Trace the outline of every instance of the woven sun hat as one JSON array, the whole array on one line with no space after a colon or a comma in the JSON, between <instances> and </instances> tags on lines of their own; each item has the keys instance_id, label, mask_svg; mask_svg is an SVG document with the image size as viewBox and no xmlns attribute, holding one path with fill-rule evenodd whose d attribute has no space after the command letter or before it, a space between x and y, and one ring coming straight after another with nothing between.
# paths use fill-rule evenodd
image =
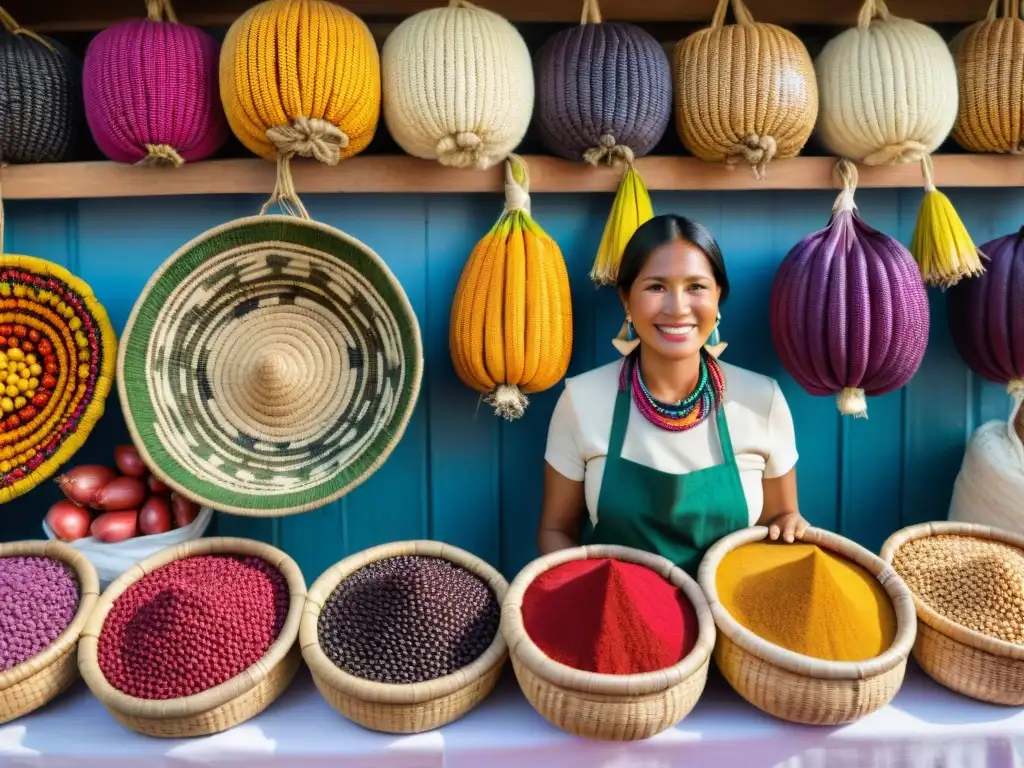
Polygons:
<instances>
[{"instance_id":1,"label":"woven sun hat","mask_svg":"<svg viewBox=\"0 0 1024 768\"><path fill-rule=\"evenodd\" d=\"M381 258L363 243L332 227L312 220L300 205L301 214L248 216L210 230L181 247L152 276L136 302L126 326L118 356L118 391L132 439L152 472L172 488L213 509L246 516L275 517L307 511L340 497L362 483L382 465L402 436L417 400L422 376L422 345L418 321L401 285Z\"/></svg>"}]
</instances>

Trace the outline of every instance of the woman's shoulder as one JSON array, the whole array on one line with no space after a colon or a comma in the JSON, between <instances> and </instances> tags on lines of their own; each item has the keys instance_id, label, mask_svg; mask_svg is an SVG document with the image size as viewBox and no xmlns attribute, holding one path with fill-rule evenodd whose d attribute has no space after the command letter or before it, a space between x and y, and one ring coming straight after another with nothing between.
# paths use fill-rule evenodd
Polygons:
<instances>
[{"instance_id":1,"label":"woman's shoulder","mask_svg":"<svg viewBox=\"0 0 1024 768\"><path fill-rule=\"evenodd\" d=\"M608 363L600 365L570 377L565 378L565 389L567 394L577 401L591 401L596 398L603 399L610 395L614 396L617 389L623 359L617 359Z\"/></svg>"},{"instance_id":2,"label":"woman's shoulder","mask_svg":"<svg viewBox=\"0 0 1024 768\"><path fill-rule=\"evenodd\" d=\"M725 392L726 402L730 401L759 415L767 417L777 399L782 397L781 390L776 379L764 374L719 360L725 381Z\"/></svg>"}]
</instances>

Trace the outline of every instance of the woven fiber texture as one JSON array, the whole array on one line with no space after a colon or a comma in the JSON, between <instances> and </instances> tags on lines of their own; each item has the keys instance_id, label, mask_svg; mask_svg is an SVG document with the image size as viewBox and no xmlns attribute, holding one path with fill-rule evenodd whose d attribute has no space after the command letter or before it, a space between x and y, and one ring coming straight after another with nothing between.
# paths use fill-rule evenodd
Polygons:
<instances>
[{"instance_id":1,"label":"woven fiber texture","mask_svg":"<svg viewBox=\"0 0 1024 768\"><path fill-rule=\"evenodd\" d=\"M407 154L461 168L486 168L501 161L519 145L528 130L534 106L534 84L532 62L525 41L515 27L500 15L462 0L452 0L447 7L426 10L408 17L392 31L383 45L382 62L385 123L392 137Z\"/></svg>"},{"instance_id":2,"label":"woven fiber texture","mask_svg":"<svg viewBox=\"0 0 1024 768\"><path fill-rule=\"evenodd\" d=\"M856 177L855 167L845 159L839 163L845 189L837 198L828 226L799 240L783 260L774 278L770 300L770 324L774 346L784 367L803 388L812 395L838 395L838 408L846 415L865 416L867 411L864 395L879 396L904 386L918 370L927 346L930 319L928 297L917 266L909 251L897 240L874 230L859 217L853 199Z\"/></svg>"},{"instance_id":3,"label":"woven fiber texture","mask_svg":"<svg viewBox=\"0 0 1024 768\"><path fill-rule=\"evenodd\" d=\"M231 25L225 37L220 58L221 97L230 128L245 147L266 160L276 160L281 149L331 165L365 150L375 135L381 108L380 64L377 47L369 29L359 17L344 8L326 0L268 0L250 8Z\"/></svg>"},{"instance_id":4,"label":"woven fiber texture","mask_svg":"<svg viewBox=\"0 0 1024 768\"><path fill-rule=\"evenodd\" d=\"M0 413L0 503L7 502L39 485L65 463L83 444L102 415L112 383L117 341L105 310L96 299L88 285L58 265L35 257L5 254L0 259Z\"/></svg>"},{"instance_id":5,"label":"woven fiber texture","mask_svg":"<svg viewBox=\"0 0 1024 768\"><path fill-rule=\"evenodd\" d=\"M202 29L156 18L124 21L104 29L89 44L84 58L83 81L86 115L92 136L100 150L111 160L128 163L146 163L175 165L207 158L221 147L227 138L227 127L219 97L217 69L220 45Z\"/></svg>"},{"instance_id":6,"label":"woven fiber texture","mask_svg":"<svg viewBox=\"0 0 1024 768\"><path fill-rule=\"evenodd\" d=\"M961 358L978 375L990 381L1006 384L1016 379L1024 379L1024 228L1014 233L994 239L981 246L981 250L989 258L984 274L961 282L946 291L947 313L951 335Z\"/></svg>"},{"instance_id":7,"label":"woven fiber texture","mask_svg":"<svg viewBox=\"0 0 1024 768\"><path fill-rule=\"evenodd\" d=\"M82 106L80 65L76 57L58 41L36 35L18 25L16 21L0 8L0 162L19 163L59 162L68 159L75 149L77 133L82 121Z\"/></svg>"},{"instance_id":8,"label":"woven fiber texture","mask_svg":"<svg viewBox=\"0 0 1024 768\"><path fill-rule=\"evenodd\" d=\"M950 44L950 50L956 63L959 87L959 108L952 134L958 144L968 151L983 153L1020 153L1024 148L1024 21L1020 17L1020 2L1007 0L992 0L986 19L971 25L958 34ZM997 17L998 5L1002 5L1003 17Z\"/></svg>"},{"instance_id":9,"label":"woven fiber texture","mask_svg":"<svg viewBox=\"0 0 1024 768\"><path fill-rule=\"evenodd\" d=\"M724 25L730 0L720 0L710 26L679 41L674 52L675 88L675 126L682 143L693 155L708 162L749 163L757 176L764 178L766 165L774 159L795 157L800 153L813 131L819 108L818 87L809 53L799 37L779 26L755 21L741 0L731 0L737 24Z\"/></svg>"},{"instance_id":10,"label":"woven fiber texture","mask_svg":"<svg viewBox=\"0 0 1024 768\"><path fill-rule=\"evenodd\" d=\"M384 462L403 433L417 399L422 373L422 353L418 321L400 284L380 258L361 243L326 225L291 216L259 216L241 219L207 232L181 248L154 274L137 301L126 326L118 360L118 386L123 410L135 444L154 473L172 487L214 509L249 516L276 516L304 511L338 498L365 480Z\"/></svg>"},{"instance_id":11,"label":"woven fiber texture","mask_svg":"<svg viewBox=\"0 0 1024 768\"><path fill-rule=\"evenodd\" d=\"M549 151L566 159L596 163L621 159L628 162L653 150L667 129L672 113L672 77L668 59L660 43L646 31L632 24L613 22L601 23L595 0L587 0L581 24L558 33L542 46L535 57L536 101L535 118L540 139Z\"/></svg>"},{"instance_id":12,"label":"woven fiber texture","mask_svg":"<svg viewBox=\"0 0 1024 768\"><path fill-rule=\"evenodd\" d=\"M818 127L820 140L829 153L868 165L883 165L918 161L938 148L949 134L956 118L959 98L955 63L941 36L928 26L890 14L883 0L866 0L861 8L857 26L844 31L829 41L817 57L815 65L821 96L821 111Z\"/></svg>"}]
</instances>

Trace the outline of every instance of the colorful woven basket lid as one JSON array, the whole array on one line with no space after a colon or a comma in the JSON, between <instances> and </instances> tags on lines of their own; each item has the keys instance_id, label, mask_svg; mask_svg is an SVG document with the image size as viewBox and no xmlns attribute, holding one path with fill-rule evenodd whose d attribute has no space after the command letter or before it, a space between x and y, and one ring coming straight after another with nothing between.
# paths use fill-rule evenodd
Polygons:
<instances>
[{"instance_id":1,"label":"colorful woven basket lid","mask_svg":"<svg viewBox=\"0 0 1024 768\"><path fill-rule=\"evenodd\" d=\"M24 255L2 254L0 262L0 411L0 504L24 494L46 480L80 448L104 412L106 398L111 390L116 356L117 339L104 308L94 296L90 287L63 267L43 259Z\"/></svg>"},{"instance_id":2,"label":"colorful woven basket lid","mask_svg":"<svg viewBox=\"0 0 1024 768\"><path fill-rule=\"evenodd\" d=\"M405 292L385 263L367 246L328 225L295 216L261 215L236 220L198 236L167 260L150 279L136 303L124 331L118 359L118 391L132 439L155 475L174 489L204 505L224 512L255 517L275 517L314 509L351 491L379 468L401 438L418 398L423 368L419 325Z\"/></svg>"}]
</instances>

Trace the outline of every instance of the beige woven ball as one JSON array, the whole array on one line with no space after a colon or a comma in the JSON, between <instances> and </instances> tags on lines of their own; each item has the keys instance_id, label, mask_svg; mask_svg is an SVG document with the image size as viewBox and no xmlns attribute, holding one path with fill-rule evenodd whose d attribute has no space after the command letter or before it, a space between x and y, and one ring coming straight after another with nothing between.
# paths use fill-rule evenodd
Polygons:
<instances>
[{"instance_id":1,"label":"beige woven ball","mask_svg":"<svg viewBox=\"0 0 1024 768\"><path fill-rule=\"evenodd\" d=\"M822 145L832 154L869 165L883 165L920 161L924 155L933 153L951 132L957 114L958 98L956 67L946 44L938 33L926 25L890 14L883 0L866 0L861 9L857 26L840 33L826 44L815 61L821 101L818 129Z\"/></svg>"},{"instance_id":2,"label":"beige woven ball","mask_svg":"<svg viewBox=\"0 0 1024 768\"><path fill-rule=\"evenodd\" d=\"M720 0L711 26L682 39L674 50L675 89L675 126L682 143L694 156L709 162L748 163L761 178L768 161L798 156L814 129L819 104L818 89L811 58L800 38L778 25L756 22L741 0L731 0L737 24L724 25L729 0Z\"/></svg>"},{"instance_id":3,"label":"beige woven ball","mask_svg":"<svg viewBox=\"0 0 1024 768\"><path fill-rule=\"evenodd\" d=\"M448 7L425 10L406 18L388 37L382 49L383 115L389 132L402 149L410 155L461 168L486 168L502 160L520 144L530 124L534 101L534 82L532 62L526 43L516 28L500 15L462 0L452 0Z\"/></svg>"},{"instance_id":4,"label":"beige woven ball","mask_svg":"<svg viewBox=\"0 0 1024 768\"><path fill-rule=\"evenodd\" d=\"M956 64L959 86L959 109L952 135L959 145L970 152L1018 154L1024 150L1024 21L1020 17L1019 3L1015 1L993 0L986 19L971 25L958 34L950 44L950 50ZM1004 16L997 16L997 8L1001 1Z\"/></svg>"}]
</instances>

